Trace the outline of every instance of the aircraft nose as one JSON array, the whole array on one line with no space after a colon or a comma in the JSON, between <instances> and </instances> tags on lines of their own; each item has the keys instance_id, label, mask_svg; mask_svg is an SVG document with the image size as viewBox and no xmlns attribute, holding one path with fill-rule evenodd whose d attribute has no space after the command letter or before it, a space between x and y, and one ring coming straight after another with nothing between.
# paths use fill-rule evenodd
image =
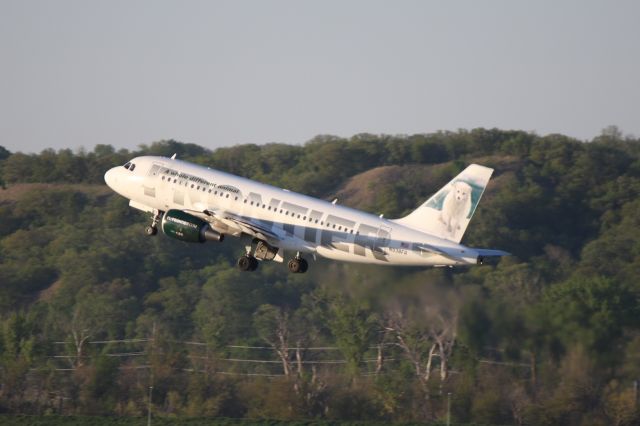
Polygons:
<instances>
[{"instance_id":1,"label":"aircraft nose","mask_svg":"<svg viewBox=\"0 0 640 426\"><path fill-rule=\"evenodd\" d=\"M105 183L111 188L114 189L114 186L117 182L117 171L113 168L107 171L104 176Z\"/></svg>"}]
</instances>

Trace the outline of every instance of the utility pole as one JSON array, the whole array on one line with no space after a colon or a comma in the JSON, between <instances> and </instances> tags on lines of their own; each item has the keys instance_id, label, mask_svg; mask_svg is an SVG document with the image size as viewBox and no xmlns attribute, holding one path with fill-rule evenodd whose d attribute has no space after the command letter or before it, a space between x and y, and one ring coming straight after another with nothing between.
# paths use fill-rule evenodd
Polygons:
<instances>
[{"instance_id":1,"label":"utility pole","mask_svg":"<svg viewBox=\"0 0 640 426\"><path fill-rule=\"evenodd\" d=\"M153 386L149 386L148 405L148 413L147 426L151 426L151 414L152 396Z\"/></svg>"},{"instance_id":2,"label":"utility pole","mask_svg":"<svg viewBox=\"0 0 640 426\"><path fill-rule=\"evenodd\" d=\"M150 378L148 401L148 411L147 426L151 426L151 421L152 399L152 395L154 379L153 370L153 354L155 345L156 335L156 323L154 320L153 324L152 335L149 358L150 370L150 375L149 380Z\"/></svg>"}]
</instances>

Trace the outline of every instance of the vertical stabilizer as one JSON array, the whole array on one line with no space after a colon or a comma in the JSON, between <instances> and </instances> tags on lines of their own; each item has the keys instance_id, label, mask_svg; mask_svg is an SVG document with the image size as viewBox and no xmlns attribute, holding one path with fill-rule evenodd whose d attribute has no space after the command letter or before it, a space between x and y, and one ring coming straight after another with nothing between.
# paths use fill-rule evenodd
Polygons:
<instances>
[{"instance_id":1,"label":"vertical stabilizer","mask_svg":"<svg viewBox=\"0 0 640 426\"><path fill-rule=\"evenodd\" d=\"M473 163L419 207L407 216L394 221L401 224L432 235L458 243L460 242L475 211L492 173L493 169Z\"/></svg>"}]
</instances>

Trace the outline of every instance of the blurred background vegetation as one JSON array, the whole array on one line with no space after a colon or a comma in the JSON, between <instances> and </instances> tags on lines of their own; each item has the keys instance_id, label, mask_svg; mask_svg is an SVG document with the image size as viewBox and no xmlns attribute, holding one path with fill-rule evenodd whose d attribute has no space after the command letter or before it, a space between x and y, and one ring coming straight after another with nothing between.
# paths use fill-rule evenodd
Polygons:
<instances>
[{"instance_id":1,"label":"blurred background vegetation","mask_svg":"<svg viewBox=\"0 0 640 426\"><path fill-rule=\"evenodd\" d=\"M448 411L457 423L604 425L639 425L640 329L640 141L610 126L588 143L557 134L541 136L526 132L486 129L405 136L359 134L352 137L319 136L303 145L240 145L211 151L197 145L168 140L140 146L135 152L98 144L92 151L46 150L38 154L11 153L0 146L0 331L0 414L146 416L149 405L156 418L216 417L302 420L306 419L422 422L445 421ZM103 184L104 171L139 154L174 155L180 158L325 199L391 217L407 214L472 161L497 170L462 243L507 250L515 255L492 265L458 269L395 268L312 261L309 274L291 276L281 264L263 264L255 274L236 271L235 260L244 251L237 239L218 244L192 245L163 237L147 238L142 230L149 220Z\"/></svg>"}]
</instances>

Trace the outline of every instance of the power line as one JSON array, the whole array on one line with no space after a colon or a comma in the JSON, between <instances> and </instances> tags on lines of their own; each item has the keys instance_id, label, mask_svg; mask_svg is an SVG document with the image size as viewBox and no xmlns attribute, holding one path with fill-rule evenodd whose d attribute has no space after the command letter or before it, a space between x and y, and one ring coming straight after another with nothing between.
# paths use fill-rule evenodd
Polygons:
<instances>
[{"instance_id":1,"label":"power line","mask_svg":"<svg viewBox=\"0 0 640 426\"><path fill-rule=\"evenodd\" d=\"M494 361L488 360L481 360L477 361L480 363L487 364L501 365L514 366L526 368L531 368L530 364L521 363L509 362Z\"/></svg>"},{"instance_id":2,"label":"power line","mask_svg":"<svg viewBox=\"0 0 640 426\"><path fill-rule=\"evenodd\" d=\"M201 356L188 356L189 358L198 359L211 359L215 361L243 362L254 363L266 363L279 364L283 362L280 360L260 360L250 359L228 358L212 358ZM299 363L304 364L344 364L348 362L347 360L319 360L317 361L300 361ZM366 359L361 361L367 363L376 362L379 360L371 358L373 359ZM395 358L385 358L384 361L395 361ZM298 363L297 361L291 361L294 363Z\"/></svg>"},{"instance_id":3,"label":"power line","mask_svg":"<svg viewBox=\"0 0 640 426\"><path fill-rule=\"evenodd\" d=\"M210 372L205 371L207 370L187 369L182 369L182 371L198 373L208 373L224 375L248 376L274 377L281 377L286 376L283 374L277 374L255 373L242 373L222 371Z\"/></svg>"},{"instance_id":4,"label":"power line","mask_svg":"<svg viewBox=\"0 0 640 426\"><path fill-rule=\"evenodd\" d=\"M129 353L116 353L104 354L104 356L111 357L126 357L143 356L148 354L145 352L131 352ZM85 355L81 356L73 355L52 355L47 358L55 358L74 359L83 358L81 359L94 358L101 356L99 355L95 356Z\"/></svg>"},{"instance_id":5,"label":"power line","mask_svg":"<svg viewBox=\"0 0 640 426\"><path fill-rule=\"evenodd\" d=\"M293 350L299 350L303 351L312 350L339 350L339 347L309 347L305 348L299 347L286 348L290 351ZM252 346L232 345L228 345L225 347L229 348L252 349L256 349L275 350L275 348L268 346Z\"/></svg>"},{"instance_id":6,"label":"power line","mask_svg":"<svg viewBox=\"0 0 640 426\"><path fill-rule=\"evenodd\" d=\"M90 341L84 343L88 344L98 344L121 343L138 343L153 342L154 338L141 338L139 339L128 339L106 340ZM296 350L307 351L315 351L313 350L321 351L340 350L340 347L330 346L323 346L319 347L296 347L286 348L290 351ZM227 348L242 349L276 350L274 347L268 346L233 345L226 345ZM208 343L192 341L167 340L168 342L177 343L194 346L214 346ZM74 344L74 342L64 341L55 341L53 344L65 345L70 344ZM396 345L392 343L382 343L383 346ZM377 349L379 346L370 346L369 349Z\"/></svg>"},{"instance_id":7,"label":"power line","mask_svg":"<svg viewBox=\"0 0 640 426\"><path fill-rule=\"evenodd\" d=\"M106 340L92 341L86 342L84 343L91 344L98 344L121 343L133 343L148 342L152 340L153 339L121 339L117 340ZM66 345L67 344L74 344L74 342L60 341L51 342L54 344Z\"/></svg>"}]
</instances>

